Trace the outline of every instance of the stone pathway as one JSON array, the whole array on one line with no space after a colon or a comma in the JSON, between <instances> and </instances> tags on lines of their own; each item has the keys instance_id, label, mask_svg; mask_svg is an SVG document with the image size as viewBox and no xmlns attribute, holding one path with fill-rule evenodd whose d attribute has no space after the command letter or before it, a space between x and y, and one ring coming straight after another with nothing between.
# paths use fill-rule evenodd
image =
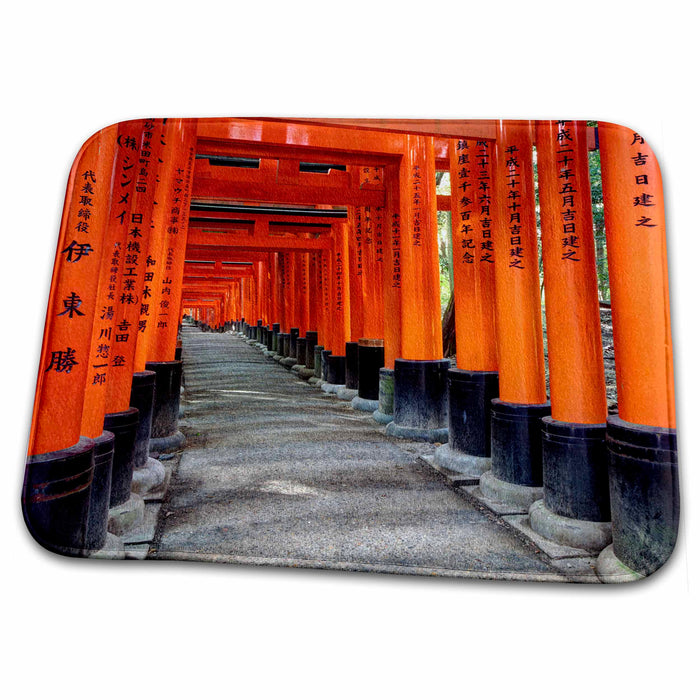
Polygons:
<instances>
[{"instance_id":1,"label":"stone pathway","mask_svg":"<svg viewBox=\"0 0 700 700\"><path fill-rule=\"evenodd\" d=\"M534 545L518 537L504 522L462 495L418 457L433 454L434 445L390 438L371 417L305 383L233 334L204 333L188 325L182 330L185 391L182 429L188 440L174 473L149 558L197 560L250 564L500 579L571 580L551 565Z\"/></svg>"}]
</instances>

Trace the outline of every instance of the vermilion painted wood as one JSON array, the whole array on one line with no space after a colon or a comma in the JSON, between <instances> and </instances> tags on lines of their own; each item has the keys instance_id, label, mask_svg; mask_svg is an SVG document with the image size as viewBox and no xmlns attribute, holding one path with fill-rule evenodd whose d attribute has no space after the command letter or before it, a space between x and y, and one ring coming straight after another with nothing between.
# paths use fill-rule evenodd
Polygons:
<instances>
[{"instance_id":1,"label":"vermilion painted wood","mask_svg":"<svg viewBox=\"0 0 700 700\"><path fill-rule=\"evenodd\" d=\"M457 367L472 371L494 371L498 370L495 319L495 236L494 223L496 212L493 190L493 166L494 154L493 143L459 140L450 140L450 166L454 301Z\"/></svg>"},{"instance_id":2,"label":"vermilion painted wood","mask_svg":"<svg viewBox=\"0 0 700 700\"><path fill-rule=\"evenodd\" d=\"M363 217L361 227L364 250L363 279L363 298L364 302L363 325L362 338L381 339L383 335L384 320L382 292L382 268L384 237L384 207L365 207L362 211Z\"/></svg>"},{"instance_id":3,"label":"vermilion painted wood","mask_svg":"<svg viewBox=\"0 0 700 700\"><path fill-rule=\"evenodd\" d=\"M399 172L401 229L402 304L401 309L401 350L403 360L436 360L442 358L442 339L437 231L437 217L435 183L435 174L432 137L404 135L404 153Z\"/></svg>"},{"instance_id":4,"label":"vermilion painted wood","mask_svg":"<svg viewBox=\"0 0 700 700\"><path fill-rule=\"evenodd\" d=\"M675 428L675 404L664 203L659 165L649 145L643 137L627 128L615 124L600 122L599 133L612 314L619 411L620 418L631 423L666 428Z\"/></svg>"},{"instance_id":5,"label":"vermilion painted wood","mask_svg":"<svg viewBox=\"0 0 700 700\"><path fill-rule=\"evenodd\" d=\"M334 227L334 245L332 251L330 274L330 289L331 293L330 304L331 310L328 329L331 337L330 347L334 355L345 355L345 343L350 341L351 334L349 296L350 292L348 242L349 236L349 225L345 223L336 223Z\"/></svg>"},{"instance_id":6,"label":"vermilion painted wood","mask_svg":"<svg viewBox=\"0 0 700 700\"><path fill-rule=\"evenodd\" d=\"M387 180L387 199L384 215L384 226L386 242L381 271L382 287L382 298L384 314L383 334L384 344L384 364L386 368L393 369L395 359L401 356L402 318L401 307L402 278L401 257L401 221L399 187L399 166L390 166L385 169L385 176Z\"/></svg>"},{"instance_id":7,"label":"vermilion painted wood","mask_svg":"<svg viewBox=\"0 0 700 700\"><path fill-rule=\"evenodd\" d=\"M181 163L180 152L182 145L180 138L180 125L177 120L169 120L161 126L161 137L164 144L160 158L162 165L155 187L150 232L147 242L143 247L147 255L145 263L146 269L143 289L141 294L139 324L142 328L137 335L136 349L134 359L134 372L144 371L147 360L155 361L155 339L157 329L169 307L174 285L181 284L181 272L176 282L166 269L166 259L172 256L166 231L173 206L179 210L179 202L171 203L173 183L177 169ZM171 262L168 267L172 268ZM174 356L174 345L172 351Z\"/></svg>"},{"instance_id":8,"label":"vermilion painted wood","mask_svg":"<svg viewBox=\"0 0 700 700\"><path fill-rule=\"evenodd\" d=\"M161 276L161 284L165 286L164 279L172 279L171 292L168 307L159 311L160 324L156 323L155 332L148 359L150 361L170 361L174 359L177 342L177 333L182 314L180 313L182 288L179 282L184 266L188 232L189 209L196 144L196 119L179 120L177 161L173 164L176 170L169 195L170 217L164 232L166 239L166 275Z\"/></svg>"},{"instance_id":9,"label":"vermilion painted wood","mask_svg":"<svg viewBox=\"0 0 700 700\"><path fill-rule=\"evenodd\" d=\"M300 337L304 337L306 333L310 328L310 307L309 284L309 253L305 252L298 254L299 260L298 270L300 274L299 296L300 304L300 310L299 327Z\"/></svg>"},{"instance_id":10,"label":"vermilion painted wood","mask_svg":"<svg viewBox=\"0 0 700 700\"><path fill-rule=\"evenodd\" d=\"M86 379L81 418L81 435L92 438L99 437L103 431L105 409L108 384L110 380L110 368L112 343L110 334L114 334L112 311L115 302L110 297L112 293L113 263L113 251L116 243L123 245L124 237L120 232L116 238L109 236L108 217L111 201L115 195L114 190L118 151L125 152L117 143L118 125L112 125L105 133L105 161L99 166L104 169L101 175L103 182L108 182L109 193L102 198L102 205L98 214L101 220L102 252L97 279L96 305L94 309L89 354L90 370ZM138 124L134 123L134 139L139 137ZM97 225L98 219L91 216L92 225Z\"/></svg>"},{"instance_id":11,"label":"vermilion painted wood","mask_svg":"<svg viewBox=\"0 0 700 700\"><path fill-rule=\"evenodd\" d=\"M115 196L110 213L110 224L116 222L126 237L122 260L117 275L117 286L112 343L112 359L107 393L106 412L112 413L126 410L129 406L137 338L139 331L139 320L146 270L146 263L156 180L160 171L159 161L163 148L161 136L161 120L144 120L138 146L130 163L131 169L124 171L118 159L114 191L122 194L121 183L129 179L134 187L128 202L123 203ZM121 362L114 361L116 357L122 358ZM119 124L120 136L123 127Z\"/></svg>"},{"instance_id":12,"label":"vermilion painted wood","mask_svg":"<svg viewBox=\"0 0 700 700\"><path fill-rule=\"evenodd\" d=\"M348 224L349 231L348 244L349 290L350 322L350 341L357 342L364 332L365 286L364 278L366 250L362 228L364 216L364 207L353 207L349 209Z\"/></svg>"},{"instance_id":13,"label":"vermilion painted wood","mask_svg":"<svg viewBox=\"0 0 700 700\"><path fill-rule=\"evenodd\" d=\"M411 119L339 119L327 118L323 119L309 118L307 119L286 119L285 122L313 125L333 125L350 129L397 132L423 135L493 140L495 139L496 124L494 120L449 120L445 119L435 120Z\"/></svg>"},{"instance_id":14,"label":"vermilion painted wood","mask_svg":"<svg viewBox=\"0 0 700 700\"><path fill-rule=\"evenodd\" d=\"M596 254L593 230L585 122L542 121L537 123L536 134L545 294L551 406L553 419L566 422L596 424L604 423L607 413L596 265Z\"/></svg>"},{"instance_id":15,"label":"vermilion painted wood","mask_svg":"<svg viewBox=\"0 0 700 700\"><path fill-rule=\"evenodd\" d=\"M309 319L308 330L312 331L319 332L319 319L322 312L321 304L320 273L319 265L320 257L318 253L309 253L309 260L308 286L309 292Z\"/></svg>"},{"instance_id":16,"label":"vermilion painted wood","mask_svg":"<svg viewBox=\"0 0 700 700\"><path fill-rule=\"evenodd\" d=\"M63 449L77 443L81 433L82 408L86 383L92 372L91 341L104 239L105 216L108 206L116 136L115 128L108 128L96 134L83 145L73 164L69 177L47 312L28 453L35 455Z\"/></svg>"},{"instance_id":17,"label":"vermilion painted wood","mask_svg":"<svg viewBox=\"0 0 700 700\"><path fill-rule=\"evenodd\" d=\"M532 152L533 137L530 121L500 121L497 128L495 182L496 219L495 256L496 325L497 331L500 399L506 402L520 404L540 404L546 402L546 397L539 275Z\"/></svg>"}]
</instances>

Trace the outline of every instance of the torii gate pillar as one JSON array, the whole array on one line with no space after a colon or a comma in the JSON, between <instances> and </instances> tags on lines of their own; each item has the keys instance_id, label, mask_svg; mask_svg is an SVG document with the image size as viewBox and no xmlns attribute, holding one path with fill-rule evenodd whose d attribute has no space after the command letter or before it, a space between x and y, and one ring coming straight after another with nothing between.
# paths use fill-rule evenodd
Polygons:
<instances>
[{"instance_id":1,"label":"torii gate pillar","mask_svg":"<svg viewBox=\"0 0 700 700\"><path fill-rule=\"evenodd\" d=\"M448 440L446 383L449 360L443 359L437 238L437 205L435 184L434 142L432 137L406 135L405 149L399 171L401 246L401 358L395 360L394 375L394 420L387 425L387 433L394 436L444 443Z\"/></svg>"}]
</instances>

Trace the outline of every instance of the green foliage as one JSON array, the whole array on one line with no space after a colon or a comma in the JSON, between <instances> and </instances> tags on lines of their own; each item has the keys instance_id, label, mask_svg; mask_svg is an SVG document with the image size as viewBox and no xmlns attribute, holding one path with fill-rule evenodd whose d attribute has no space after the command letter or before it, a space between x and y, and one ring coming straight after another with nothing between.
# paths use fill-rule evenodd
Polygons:
<instances>
[{"instance_id":1,"label":"green foliage","mask_svg":"<svg viewBox=\"0 0 700 700\"><path fill-rule=\"evenodd\" d=\"M594 234L596 249L596 260L598 279L599 298L604 301L609 301L610 297L605 228L603 206L602 183L599 151L590 151L589 156L589 166Z\"/></svg>"}]
</instances>

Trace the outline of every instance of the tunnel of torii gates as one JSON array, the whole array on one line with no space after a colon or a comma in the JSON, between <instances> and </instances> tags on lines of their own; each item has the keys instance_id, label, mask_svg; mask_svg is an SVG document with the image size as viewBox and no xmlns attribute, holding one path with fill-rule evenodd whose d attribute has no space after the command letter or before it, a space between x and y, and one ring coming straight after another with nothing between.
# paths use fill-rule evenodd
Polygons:
<instances>
[{"instance_id":1,"label":"tunnel of torii gates","mask_svg":"<svg viewBox=\"0 0 700 700\"><path fill-rule=\"evenodd\" d=\"M608 122L594 128L577 121L485 121L238 119L148 119L125 122L103 129L85 143L70 172L44 334L23 496L24 515L34 536L49 548L84 556L101 550L108 532L119 537L138 520L145 499L163 486L164 465L149 455L179 448L185 440L177 425L182 367L177 332L183 315L206 331L235 331L310 382L372 413L390 435L443 443L434 454L437 466L478 478L483 496L529 510L530 526L545 537L594 552L643 575L665 562L675 542L678 514L675 420L663 195L658 163L642 135ZM587 151L600 148L619 412L607 412ZM455 369L443 358L437 237L437 210L451 211L457 356ZM533 158L534 146L537 159L550 396L546 391ZM450 171L451 196L436 195L435 171Z\"/></svg>"}]
</instances>

